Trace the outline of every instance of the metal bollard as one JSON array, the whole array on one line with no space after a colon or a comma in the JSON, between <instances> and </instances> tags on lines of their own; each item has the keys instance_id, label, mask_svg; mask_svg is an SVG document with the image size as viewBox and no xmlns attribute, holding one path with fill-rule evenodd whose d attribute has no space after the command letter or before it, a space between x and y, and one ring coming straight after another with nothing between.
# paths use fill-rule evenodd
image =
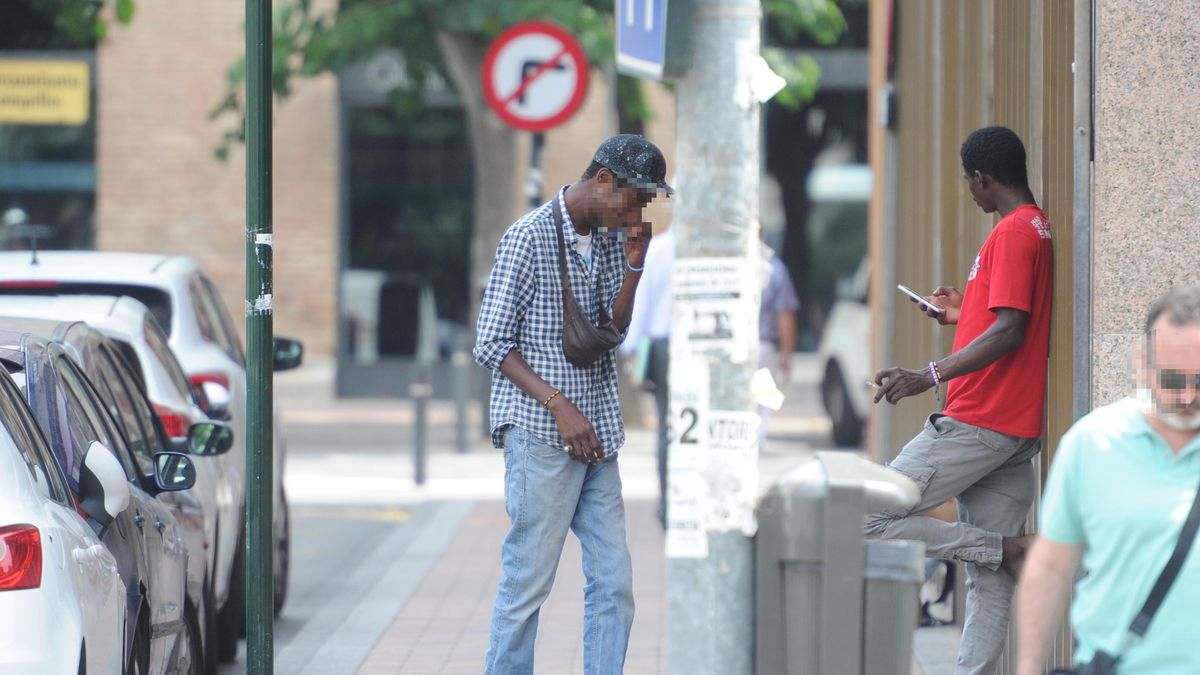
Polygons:
<instances>
[{"instance_id":1,"label":"metal bollard","mask_svg":"<svg viewBox=\"0 0 1200 675\"><path fill-rule=\"evenodd\" d=\"M455 402L455 428L456 450L460 455L469 452L468 441L468 433L469 415L467 403L469 369L473 363L467 353L462 351L455 351L451 357L453 394Z\"/></svg>"},{"instance_id":2,"label":"metal bollard","mask_svg":"<svg viewBox=\"0 0 1200 675\"><path fill-rule=\"evenodd\" d=\"M411 384L410 393L413 401L414 409L414 483L419 486L424 485L426 478L427 450L427 414L428 402L432 395L433 387L428 382L429 373L427 367L421 367L418 381Z\"/></svg>"}]
</instances>

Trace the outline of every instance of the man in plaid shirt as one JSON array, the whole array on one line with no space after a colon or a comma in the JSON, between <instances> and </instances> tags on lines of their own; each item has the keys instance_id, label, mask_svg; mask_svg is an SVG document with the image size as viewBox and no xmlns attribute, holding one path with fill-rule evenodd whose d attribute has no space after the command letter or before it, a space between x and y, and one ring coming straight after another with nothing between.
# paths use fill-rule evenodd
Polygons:
<instances>
[{"instance_id":1,"label":"man in plaid shirt","mask_svg":"<svg viewBox=\"0 0 1200 675\"><path fill-rule=\"evenodd\" d=\"M474 356L478 363L492 370L490 415L493 445L504 450L506 508L512 523L502 548L503 573L494 607L486 664L487 674L532 674L539 609L549 594L568 529L574 532L581 543L585 576L584 659L586 673L621 673L633 616L632 567L625 536L625 520L617 453L625 438L618 401L615 355L610 351L586 368L573 365L563 353L563 306L554 208L560 209L570 286L585 317L597 323L602 301L617 330L626 332L651 233L641 211L658 194L672 192L665 180L665 159L657 147L638 135L621 135L604 140L579 181L560 190L554 199L516 221L501 239L481 307Z\"/></svg>"}]
</instances>

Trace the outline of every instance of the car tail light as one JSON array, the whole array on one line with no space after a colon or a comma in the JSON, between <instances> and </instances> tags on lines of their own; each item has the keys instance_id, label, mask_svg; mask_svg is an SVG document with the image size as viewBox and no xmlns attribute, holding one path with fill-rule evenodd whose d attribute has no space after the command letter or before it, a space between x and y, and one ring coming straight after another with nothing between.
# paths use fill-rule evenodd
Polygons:
<instances>
[{"instance_id":1,"label":"car tail light","mask_svg":"<svg viewBox=\"0 0 1200 675\"><path fill-rule=\"evenodd\" d=\"M0 288L14 288L23 289L46 288L55 288L61 286L61 282L50 280L14 280L10 281L0 281Z\"/></svg>"},{"instance_id":2,"label":"car tail light","mask_svg":"<svg viewBox=\"0 0 1200 675\"><path fill-rule=\"evenodd\" d=\"M169 408L159 405L153 405L153 409L160 419L168 436L175 438L181 438L187 436L189 425L181 414Z\"/></svg>"},{"instance_id":3,"label":"car tail light","mask_svg":"<svg viewBox=\"0 0 1200 675\"><path fill-rule=\"evenodd\" d=\"M225 375L221 373L199 373L188 376L189 381L196 386L201 386L205 383L210 382L218 384L228 389L230 388L229 382L229 378Z\"/></svg>"},{"instance_id":4,"label":"car tail light","mask_svg":"<svg viewBox=\"0 0 1200 675\"><path fill-rule=\"evenodd\" d=\"M39 588L42 574L42 552L39 529L31 525L22 524L0 528L0 591L4 591Z\"/></svg>"}]
</instances>

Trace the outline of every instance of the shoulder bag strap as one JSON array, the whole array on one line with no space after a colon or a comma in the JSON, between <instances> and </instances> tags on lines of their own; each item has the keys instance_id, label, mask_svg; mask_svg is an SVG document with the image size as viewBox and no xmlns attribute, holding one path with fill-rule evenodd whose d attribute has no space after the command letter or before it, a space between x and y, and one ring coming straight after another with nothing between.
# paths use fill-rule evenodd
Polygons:
<instances>
[{"instance_id":1,"label":"shoulder bag strap","mask_svg":"<svg viewBox=\"0 0 1200 675\"><path fill-rule=\"evenodd\" d=\"M564 222L561 212L560 197L556 197L553 201L553 212L555 229L559 250L559 268L565 306L566 302L577 303L570 283L566 259L565 239L562 233ZM608 324L611 320L606 309L599 283L596 290L601 325Z\"/></svg>"},{"instance_id":2,"label":"shoulder bag strap","mask_svg":"<svg viewBox=\"0 0 1200 675\"><path fill-rule=\"evenodd\" d=\"M559 255L558 259L564 306L568 301L574 303L575 299L570 282L566 259L565 239L562 232L563 224L563 218L560 211L560 197L556 196L552 206L555 233L557 238Z\"/></svg>"},{"instance_id":3,"label":"shoulder bag strap","mask_svg":"<svg viewBox=\"0 0 1200 675\"><path fill-rule=\"evenodd\" d=\"M1198 490L1171 557L1155 583L1148 598L1131 625L1130 632L1139 638L1144 635L1150 623L1180 571L1188 555L1200 526L1200 490Z\"/></svg>"}]
</instances>

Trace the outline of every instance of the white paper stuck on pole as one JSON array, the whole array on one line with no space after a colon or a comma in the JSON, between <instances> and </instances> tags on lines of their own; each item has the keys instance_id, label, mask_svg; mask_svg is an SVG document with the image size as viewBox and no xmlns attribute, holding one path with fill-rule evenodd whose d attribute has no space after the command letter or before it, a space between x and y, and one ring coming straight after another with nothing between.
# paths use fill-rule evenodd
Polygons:
<instances>
[{"instance_id":1,"label":"white paper stuck on pole","mask_svg":"<svg viewBox=\"0 0 1200 675\"><path fill-rule=\"evenodd\" d=\"M758 435L761 423L761 417L755 412L714 410L709 412L707 421L709 445L706 472L708 488L708 501L704 524L707 531L739 531L751 536L757 528L754 511L759 485L758 454Z\"/></svg>"},{"instance_id":2,"label":"white paper stuck on pole","mask_svg":"<svg viewBox=\"0 0 1200 675\"><path fill-rule=\"evenodd\" d=\"M687 258L677 260L674 267L675 333L684 336L690 349L694 354L707 354L716 351L736 363L746 362L751 354L751 333L757 325L758 307L757 268L747 259L729 257Z\"/></svg>"},{"instance_id":3,"label":"white paper stuck on pole","mask_svg":"<svg viewBox=\"0 0 1200 675\"><path fill-rule=\"evenodd\" d=\"M707 488L705 478L700 471L678 471L668 474L668 489L669 503L666 540L666 554L668 558L688 558L699 559L708 557L708 541L703 521L707 500Z\"/></svg>"}]
</instances>

